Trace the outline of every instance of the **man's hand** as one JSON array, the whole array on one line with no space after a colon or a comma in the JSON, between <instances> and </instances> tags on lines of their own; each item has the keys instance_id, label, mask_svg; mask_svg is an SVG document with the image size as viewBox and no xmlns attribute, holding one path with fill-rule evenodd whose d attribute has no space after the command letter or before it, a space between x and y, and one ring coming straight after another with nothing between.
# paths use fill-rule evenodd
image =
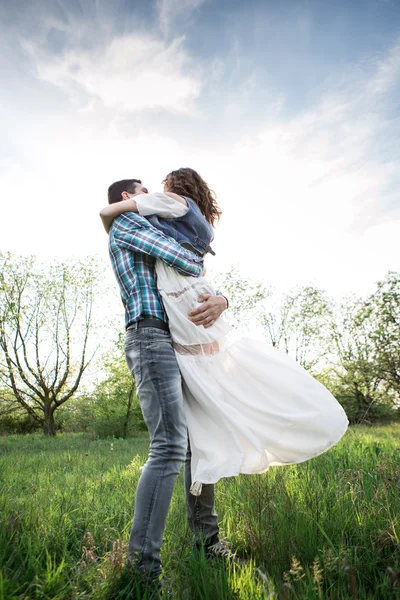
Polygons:
<instances>
[{"instance_id":1,"label":"man's hand","mask_svg":"<svg viewBox=\"0 0 400 600\"><path fill-rule=\"evenodd\" d=\"M212 326L215 322L227 308L227 301L224 296L220 295L203 294L198 298L198 302L202 302L201 306L189 312L188 316L189 320L198 326L202 325L206 328Z\"/></svg>"}]
</instances>

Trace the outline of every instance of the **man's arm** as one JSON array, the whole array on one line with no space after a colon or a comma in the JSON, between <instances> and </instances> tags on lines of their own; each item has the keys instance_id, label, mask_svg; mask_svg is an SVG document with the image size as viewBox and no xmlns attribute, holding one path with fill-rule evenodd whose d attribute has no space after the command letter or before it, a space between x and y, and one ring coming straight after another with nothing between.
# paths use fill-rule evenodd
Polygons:
<instances>
[{"instance_id":1,"label":"man's arm","mask_svg":"<svg viewBox=\"0 0 400 600\"><path fill-rule=\"evenodd\" d=\"M188 313L188 318L196 325L202 325L206 328L211 327L222 314L229 306L228 299L219 292L215 295L207 294L203 294L198 298L198 302L202 304L197 308Z\"/></svg>"},{"instance_id":2,"label":"man's arm","mask_svg":"<svg viewBox=\"0 0 400 600\"><path fill-rule=\"evenodd\" d=\"M203 262L201 258L193 255L184 249L173 239L164 235L150 224L145 218L133 213L124 213L115 220L111 233L116 243L120 246L132 251L149 255L162 261L184 275L197 277L201 275L203 268Z\"/></svg>"}]
</instances>

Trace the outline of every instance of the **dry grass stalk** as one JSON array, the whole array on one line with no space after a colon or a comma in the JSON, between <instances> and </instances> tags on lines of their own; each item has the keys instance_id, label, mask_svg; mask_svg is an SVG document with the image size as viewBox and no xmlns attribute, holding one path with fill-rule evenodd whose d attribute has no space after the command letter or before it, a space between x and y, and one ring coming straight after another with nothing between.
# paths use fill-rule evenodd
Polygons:
<instances>
[{"instance_id":1,"label":"dry grass stalk","mask_svg":"<svg viewBox=\"0 0 400 600\"><path fill-rule=\"evenodd\" d=\"M96 549L93 536L91 532L87 531L83 537L82 543L86 544L82 546L81 565L83 567L87 567L89 563L95 563L99 560L96 554Z\"/></svg>"}]
</instances>

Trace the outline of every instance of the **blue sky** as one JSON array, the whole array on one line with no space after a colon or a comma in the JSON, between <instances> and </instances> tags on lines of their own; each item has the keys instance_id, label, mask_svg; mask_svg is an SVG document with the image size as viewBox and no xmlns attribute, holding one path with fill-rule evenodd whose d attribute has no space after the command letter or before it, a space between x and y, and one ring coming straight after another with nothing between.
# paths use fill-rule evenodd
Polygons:
<instances>
[{"instance_id":1,"label":"blue sky","mask_svg":"<svg viewBox=\"0 0 400 600\"><path fill-rule=\"evenodd\" d=\"M167 172L182 165L196 168L217 192L224 215L216 234L217 255L208 270L217 273L235 263L246 273L281 288L312 281L334 293L365 291L389 269L399 269L397 242L400 236L399 168L400 164L400 3L396 0L357 0L353 1L291 0L280 2L265 0L162 0L152 1L60 0L0 1L0 66L2 143L0 149L0 188L3 198L3 222L10 223L18 216L18 228L2 227L0 249L58 257L99 254L107 258L106 240L97 213L106 201L106 187L121 177L140 177L155 191Z\"/></svg>"}]
</instances>

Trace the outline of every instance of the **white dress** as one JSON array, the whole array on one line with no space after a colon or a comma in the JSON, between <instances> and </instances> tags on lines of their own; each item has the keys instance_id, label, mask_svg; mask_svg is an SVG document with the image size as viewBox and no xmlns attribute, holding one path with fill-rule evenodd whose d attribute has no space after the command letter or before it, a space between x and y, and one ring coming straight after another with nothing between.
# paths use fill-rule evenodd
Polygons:
<instances>
[{"instance_id":1,"label":"white dress","mask_svg":"<svg viewBox=\"0 0 400 600\"><path fill-rule=\"evenodd\" d=\"M184 384L184 405L192 452L192 493L197 494L201 491L200 483L214 483L223 477L235 476L241 473L252 474L265 472L269 467L300 463L325 452L340 440L348 427L348 420L342 407L328 390L287 354L262 341L237 334L221 316L212 327L195 326L187 317L188 312L198 306L198 297L204 293L216 293L205 278L185 277L158 260L156 264L157 283L168 317L171 334Z\"/></svg>"}]
</instances>

